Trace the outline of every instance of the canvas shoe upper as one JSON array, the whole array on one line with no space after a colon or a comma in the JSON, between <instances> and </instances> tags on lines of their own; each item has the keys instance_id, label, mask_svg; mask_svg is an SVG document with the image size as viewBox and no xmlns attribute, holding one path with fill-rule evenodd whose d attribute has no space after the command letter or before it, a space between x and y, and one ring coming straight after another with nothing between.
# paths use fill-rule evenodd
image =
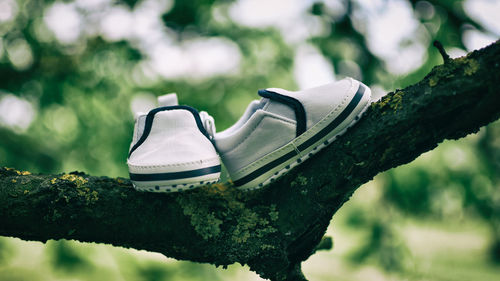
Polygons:
<instances>
[{"instance_id":1,"label":"canvas shoe upper","mask_svg":"<svg viewBox=\"0 0 500 281\"><path fill-rule=\"evenodd\" d=\"M221 167L220 161L212 142L212 135L208 132L215 132L213 120L207 113L200 113L195 109L191 107L177 104L177 98L175 94L171 94L159 97L160 107L153 109L148 114L137 114L133 138L127 162L129 167L130 177L136 189L145 191L164 192L174 192L196 187L215 182L219 179Z\"/></svg>"},{"instance_id":2,"label":"canvas shoe upper","mask_svg":"<svg viewBox=\"0 0 500 281\"><path fill-rule=\"evenodd\" d=\"M215 134L215 144L228 171L235 185L247 190L264 186L297 165L328 144L341 134L358 119L370 103L370 89L360 82L350 78L346 78L340 81L301 91L294 92L276 88L270 88L258 91L262 99L251 102L243 115L234 125L222 132Z\"/></svg>"}]
</instances>

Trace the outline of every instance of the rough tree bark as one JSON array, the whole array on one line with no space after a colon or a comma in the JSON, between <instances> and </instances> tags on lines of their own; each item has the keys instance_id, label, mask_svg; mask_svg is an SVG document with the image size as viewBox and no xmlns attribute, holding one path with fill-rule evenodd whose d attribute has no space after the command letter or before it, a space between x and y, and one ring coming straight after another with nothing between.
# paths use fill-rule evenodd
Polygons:
<instances>
[{"instance_id":1,"label":"rough tree bark","mask_svg":"<svg viewBox=\"0 0 500 281\"><path fill-rule=\"evenodd\" d=\"M0 235L17 237L27 240L69 239L110 244L157 252L173 258L222 265L227 265L237 262L248 265L261 276L273 280L305 280L299 264L311 255L322 238L333 215L360 185L370 180L378 173L411 161L422 153L432 149L445 139L456 139L477 131L481 127L500 117L500 42L485 48L458 59L448 60L442 65L436 67L419 83L391 93L372 105L361 120L343 136L323 151L271 185L258 191L240 192L228 183L209 186L183 193L171 194L140 193L133 190L129 180L121 178L94 177L81 173L53 175L36 175L5 168L0 169Z\"/></svg>"}]
</instances>

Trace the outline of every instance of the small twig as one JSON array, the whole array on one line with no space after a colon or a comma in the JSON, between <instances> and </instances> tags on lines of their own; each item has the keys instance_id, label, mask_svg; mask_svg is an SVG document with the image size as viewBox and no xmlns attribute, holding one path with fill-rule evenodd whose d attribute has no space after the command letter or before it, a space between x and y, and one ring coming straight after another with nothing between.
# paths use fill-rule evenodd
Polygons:
<instances>
[{"instance_id":1,"label":"small twig","mask_svg":"<svg viewBox=\"0 0 500 281\"><path fill-rule=\"evenodd\" d=\"M439 51L442 57L443 57L444 63L446 63L450 61L450 57L449 56L446 52L443 46L439 41L435 40L433 43L433 47L434 45Z\"/></svg>"},{"instance_id":2,"label":"small twig","mask_svg":"<svg viewBox=\"0 0 500 281\"><path fill-rule=\"evenodd\" d=\"M326 236L324 236L314 250L314 252L322 250L331 250L333 247L333 241L332 237Z\"/></svg>"}]
</instances>

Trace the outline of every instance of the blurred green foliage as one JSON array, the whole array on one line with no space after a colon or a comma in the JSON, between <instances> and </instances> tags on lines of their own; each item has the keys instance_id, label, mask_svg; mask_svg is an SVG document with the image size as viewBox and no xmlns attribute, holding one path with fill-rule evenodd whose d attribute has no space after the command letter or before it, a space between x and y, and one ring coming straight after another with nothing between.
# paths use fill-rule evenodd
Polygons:
<instances>
[{"instance_id":1,"label":"blurred green foliage","mask_svg":"<svg viewBox=\"0 0 500 281\"><path fill-rule=\"evenodd\" d=\"M215 117L219 129L228 127L237 119L259 88L274 87L296 89L301 86L297 52L305 45L314 48L334 70L336 77L353 76L371 86L378 95L419 81L433 66L442 62L440 55L432 46L432 40L439 40L446 49L463 54L469 47L467 34L473 33L491 37L500 35L466 10L470 1L430 0L373 1L373 5L362 1L293 1L287 4L261 1L200 0L192 1L106 0L70 1L0 0L0 165L36 172L55 173L79 170L95 175L127 176L126 157L133 128L133 110L152 108L155 96L177 91L181 103L209 112ZM394 169L376 178L382 187L380 199L371 205L377 212L368 212L364 208L351 207L344 227L364 232L361 242L345 258L354 264L373 262L388 271L405 272L412 257L394 218L397 214L441 222L478 220L489 228L491 260L500 262L500 123L496 122L481 130L479 134L459 142L447 142L408 165ZM122 257L119 262L125 280L169 280L174 277L190 280L224 280L209 267L185 263L167 266L162 262L138 263L136 259ZM61 241L47 244L47 255L57 274L87 276L107 275L86 257L94 255L72 243ZM395 51L389 54L376 48L374 35L389 36L408 20L415 26L412 33L399 38ZM397 5L405 14L379 30L370 30L376 22L384 19L384 12ZM7 239L0 239L0 265L7 263L14 250ZM280 21L281 13L292 9L286 5L301 7L294 17ZM414 65L401 71L391 65L396 60L402 60L399 66ZM28 280L13 274L0 280ZM222 54L208 50L222 44ZM226 61L236 62L236 66L224 69ZM248 14L254 15L254 23L244 21ZM199 71L208 64L208 73ZM13 272L7 265L1 271ZM269 9L275 14L269 17Z\"/></svg>"},{"instance_id":2,"label":"blurred green foliage","mask_svg":"<svg viewBox=\"0 0 500 281\"><path fill-rule=\"evenodd\" d=\"M48 249L51 257L52 263L54 270L58 270L70 272L78 271L79 270L84 271L88 271L91 267L88 261L64 239L56 243L50 243Z\"/></svg>"}]
</instances>

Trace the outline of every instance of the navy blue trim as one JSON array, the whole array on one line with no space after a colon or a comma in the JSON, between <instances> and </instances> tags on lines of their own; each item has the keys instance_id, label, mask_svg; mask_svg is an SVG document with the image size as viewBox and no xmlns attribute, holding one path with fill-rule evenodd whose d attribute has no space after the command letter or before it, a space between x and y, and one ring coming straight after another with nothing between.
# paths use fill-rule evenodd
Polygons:
<instances>
[{"instance_id":1,"label":"navy blue trim","mask_svg":"<svg viewBox=\"0 0 500 281\"><path fill-rule=\"evenodd\" d=\"M300 152L304 150L325 136L343 122L359 103L365 92L365 87L362 85L360 85L355 95L351 101L346 108L342 111L340 115L335 118L331 123L324 128L318 133L297 147Z\"/></svg>"},{"instance_id":2,"label":"navy blue trim","mask_svg":"<svg viewBox=\"0 0 500 281\"><path fill-rule=\"evenodd\" d=\"M300 135L306 131L306 114L303 106L297 99L277 93L272 91L264 90L259 90L258 93L262 97L282 103L290 107L294 110L297 124L296 127L296 137L300 136Z\"/></svg>"},{"instance_id":3,"label":"navy blue trim","mask_svg":"<svg viewBox=\"0 0 500 281\"><path fill-rule=\"evenodd\" d=\"M240 186L245 184L251 181L265 173L275 167L279 165L297 155L296 151L292 151L275 160L265 165L251 173L237 180L234 180L233 182L235 186Z\"/></svg>"},{"instance_id":4,"label":"navy blue trim","mask_svg":"<svg viewBox=\"0 0 500 281\"><path fill-rule=\"evenodd\" d=\"M143 133L140 138L137 142L131 149L128 156L129 157L146 139L148 137L152 127L154 116L159 112L178 109L182 110L186 110L191 112L201 133L211 141L210 137L208 133L204 127L198 112L197 110L189 106L181 105L177 105L175 106L169 106L159 107L152 110L148 113L146 118L145 125Z\"/></svg>"},{"instance_id":5,"label":"navy blue trim","mask_svg":"<svg viewBox=\"0 0 500 281\"><path fill-rule=\"evenodd\" d=\"M153 181L172 180L189 178L207 175L215 173L219 173L221 170L221 164L216 166L209 167L193 170L184 171L178 172L161 173L149 174L143 174L129 173L131 180L136 181Z\"/></svg>"},{"instance_id":6,"label":"navy blue trim","mask_svg":"<svg viewBox=\"0 0 500 281\"><path fill-rule=\"evenodd\" d=\"M364 94L365 90L364 86L360 85L355 95L346 108L328 125L315 135L300 145L298 146L298 150L302 151L306 149L312 145L332 131L348 117L359 103ZM234 186L240 186L245 184L251 181L260 176L266 172L288 160L297 155L297 152L292 151L263 166L251 173L239 179L234 181Z\"/></svg>"}]
</instances>

